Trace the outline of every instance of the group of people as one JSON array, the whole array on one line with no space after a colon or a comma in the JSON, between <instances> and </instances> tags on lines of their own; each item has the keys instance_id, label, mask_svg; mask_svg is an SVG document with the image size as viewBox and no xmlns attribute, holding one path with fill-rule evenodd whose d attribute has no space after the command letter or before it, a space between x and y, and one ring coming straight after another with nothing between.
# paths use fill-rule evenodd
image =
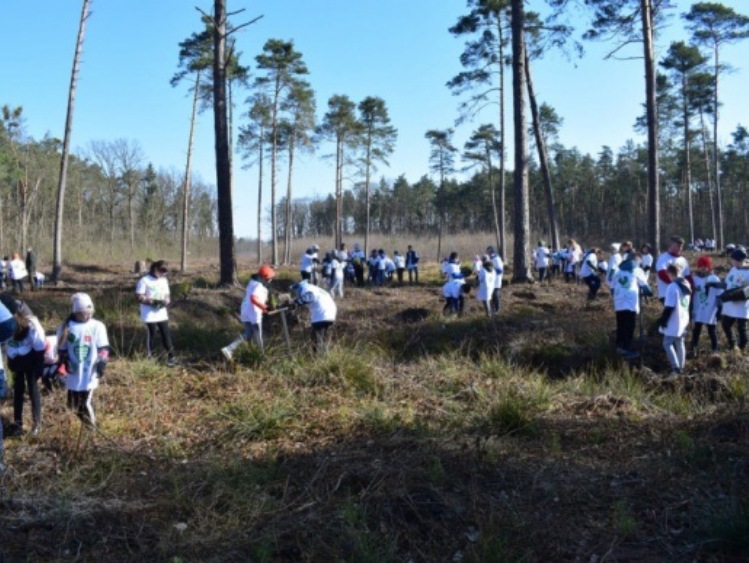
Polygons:
<instances>
[{"instance_id":1,"label":"group of people","mask_svg":"<svg viewBox=\"0 0 749 563\"><path fill-rule=\"evenodd\" d=\"M50 389L53 374L61 379L67 389L67 404L83 422L91 426L96 425L96 417L93 405L93 394L105 372L110 352L107 330L103 323L93 318L94 306L90 296L84 293L75 293L71 299L71 313L56 330L54 335L47 336L39 320L26 303L8 294L0 294L0 343L4 344L8 369L13 372L14 399L13 403L14 419L10 429L13 435L23 434L24 419L23 415L25 396L30 396L33 423L31 434L36 435L41 431L42 411L39 382L43 381ZM7 375L0 354L0 399L6 398L7 390ZM2 427L0 423L0 474L4 472Z\"/></svg>"},{"instance_id":2,"label":"group of people","mask_svg":"<svg viewBox=\"0 0 749 563\"><path fill-rule=\"evenodd\" d=\"M616 319L616 350L623 358L635 358L640 355L632 346L637 319L642 310L642 301L653 295L649 284L651 272L655 272L657 297L664 307L657 323L663 338L663 344L670 366L670 375L676 376L684 371L687 354L686 340L690 323L692 327L690 346L694 354L698 353L699 340L704 326L708 334L712 352L718 351L718 337L717 324L721 323L729 349L745 350L747 346L747 323L749 319L749 266L746 248L730 244L726 251L731 268L723 281L715 274L711 257L704 253L697 258L693 272L687 259L683 254L685 242L680 236L670 238L668 249L655 260L650 245L643 245L638 252L630 241L612 244L608 258L604 258L602 249L595 247L583 251L574 240L569 241L567 248L559 253L566 281L581 281L588 286L588 300L596 300L603 279L610 288ZM549 267L550 250L540 241L534 255L540 280L547 279L545 269Z\"/></svg>"},{"instance_id":3,"label":"group of people","mask_svg":"<svg viewBox=\"0 0 749 563\"><path fill-rule=\"evenodd\" d=\"M41 272L37 270L37 261L35 253L32 248L28 248L25 259L22 259L20 253L13 253L10 257L6 255L0 261L0 289L4 290L11 286L16 293L22 293L26 282L28 282L32 291L43 287L45 279L45 275Z\"/></svg>"},{"instance_id":4,"label":"group of people","mask_svg":"<svg viewBox=\"0 0 749 563\"><path fill-rule=\"evenodd\" d=\"M311 331L313 350L317 353L323 354L327 352L329 341L329 331L335 322L337 315L337 306L333 297L334 292L315 285L311 277L302 276L302 279L290 287L292 299L290 303L276 305L276 300L271 297L278 292L271 284L277 273L271 265L263 265L250 277L240 308L240 318L244 326L243 334L221 350L227 360L232 361L235 350L245 341L252 342L261 353L264 351L263 328L263 318L268 315L299 307L307 307L310 312Z\"/></svg>"},{"instance_id":5,"label":"group of people","mask_svg":"<svg viewBox=\"0 0 749 563\"><path fill-rule=\"evenodd\" d=\"M109 341L106 326L100 321L93 318L95 310L91 296L85 293L72 294L70 314L52 335L47 335L38 318L27 304L15 295L4 293L0 295L0 344L4 346L8 369L13 372L13 421L10 428L12 436L24 434L24 404L27 394L31 403L32 435L39 435L42 423L42 410L40 382L49 390L53 389L55 380L61 382L67 390L67 405L89 427L96 427L96 414L93 401L94 392L105 374L110 352ZM168 325L168 307L170 303L170 291L166 276L168 271L166 262L160 260L152 263L148 273L137 281L135 292L139 304L141 320L146 326L146 347L148 358L154 355L156 332L160 334L167 357L167 365L171 367L178 365ZM0 400L7 395L7 378L3 361L0 354ZM3 470L2 425L0 425L0 474Z\"/></svg>"},{"instance_id":6,"label":"group of people","mask_svg":"<svg viewBox=\"0 0 749 563\"><path fill-rule=\"evenodd\" d=\"M338 249L326 253L321 260L319 245L313 244L303 254L300 261L300 274L302 279L316 285L321 281L323 286L329 290L332 295L342 298L345 285L363 287L368 284L374 287L380 287L397 283L403 286L405 273L407 272L409 285L419 282L419 267L420 255L409 245L405 254L395 249L391 257L382 249L372 249L368 257L357 242L350 252L343 242Z\"/></svg>"},{"instance_id":7,"label":"group of people","mask_svg":"<svg viewBox=\"0 0 749 563\"><path fill-rule=\"evenodd\" d=\"M474 276L476 289L476 299L482 303L483 310L488 317L498 315L500 311L500 305L501 291L503 282L504 262L493 246L487 246L485 254L474 256L470 272L464 272L461 266L461 261L458 252L452 252L442 260L440 271L444 281L442 288L442 294L445 300L444 314L463 315L465 304L465 296L470 293L472 286L466 279L466 274Z\"/></svg>"}]
</instances>

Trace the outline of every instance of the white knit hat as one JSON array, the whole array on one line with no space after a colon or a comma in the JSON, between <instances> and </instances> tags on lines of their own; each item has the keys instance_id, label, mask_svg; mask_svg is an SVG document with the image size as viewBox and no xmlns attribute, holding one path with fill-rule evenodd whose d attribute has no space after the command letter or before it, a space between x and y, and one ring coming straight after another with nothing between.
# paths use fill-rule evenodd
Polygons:
<instances>
[{"instance_id":1,"label":"white knit hat","mask_svg":"<svg viewBox=\"0 0 749 563\"><path fill-rule=\"evenodd\" d=\"M71 297L72 305L72 313L83 313L87 312L93 314L94 310L94 305L91 298L88 294L84 293L76 293Z\"/></svg>"}]
</instances>

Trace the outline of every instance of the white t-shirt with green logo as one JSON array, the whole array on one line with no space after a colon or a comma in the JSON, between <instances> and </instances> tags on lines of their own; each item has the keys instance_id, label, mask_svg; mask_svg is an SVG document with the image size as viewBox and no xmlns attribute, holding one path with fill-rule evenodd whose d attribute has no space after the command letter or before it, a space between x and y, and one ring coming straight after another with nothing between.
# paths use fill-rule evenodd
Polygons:
<instances>
[{"instance_id":1,"label":"white t-shirt with green logo","mask_svg":"<svg viewBox=\"0 0 749 563\"><path fill-rule=\"evenodd\" d=\"M71 320L67 322L67 338L63 341L64 324L58 331L58 352L68 351L68 375L64 378L68 391L89 391L97 388L99 383L95 368L101 348L109 346L107 331L105 325L100 321L91 319L86 322L82 323Z\"/></svg>"},{"instance_id":2,"label":"white t-shirt with green logo","mask_svg":"<svg viewBox=\"0 0 749 563\"><path fill-rule=\"evenodd\" d=\"M689 318L690 294L683 294L677 282L673 282L666 287L664 307L673 307L673 311L665 328L661 332L666 336L681 338L684 335L689 323Z\"/></svg>"}]
</instances>

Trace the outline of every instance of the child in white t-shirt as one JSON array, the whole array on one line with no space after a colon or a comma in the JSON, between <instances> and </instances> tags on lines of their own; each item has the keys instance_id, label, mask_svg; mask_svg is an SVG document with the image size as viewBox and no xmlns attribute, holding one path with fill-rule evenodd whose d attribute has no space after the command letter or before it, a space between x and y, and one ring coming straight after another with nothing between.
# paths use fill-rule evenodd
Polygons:
<instances>
[{"instance_id":1,"label":"child in white t-shirt","mask_svg":"<svg viewBox=\"0 0 749 563\"><path fill-rule=\"evenodd\" d=\"M686 333L689 322L689 312L691 297L691 288L682 275L682 266L677 262L673 262L666 267L665 273L671 281L666 287L664 301L664 310L658 322L659 330L664 336L663 345L671 366L670 376L676 376L682 373L685 366L686 354L684 343Z\"/></svg>"},{"instance_id":2,"label":"child in white t-shirt","mask_svg":"<svg viewBox=\"0 0 749 563\"><path fill-rule=\"evenodd\" d=\"M732 300L723 302L721 323L728 342L729 349L734 349L736 342L733 329L734 324L737 324L738 338L738 349L746 350L749 338L747 327L749 323L749 300L742 299L737 301ZM742 247L737 247L732 251L730 256L732 267L726 277L726 292L749 285L749 264L747 264L747 251Z\"/></svg>"},{"instance_id":3,"label":"child in white t-shirt","mask_svg":"<svg viewBox=\"0 0 749 563\"><path fill-rule=\"evenodd\" d=\"M703 325L706 326L711 345L712 352L716 352L718 348L717 321L719 310L718 296L722 294L721 281L713 272L712 259L706 255L701 255L697 261L696 274L693 278L694 285L693 306L693 327L691 343L691 351L696 352Z\"/></svg>"},{"instance_id":4,"label":"child in white t-shirt","mask_svg":"<svg viewBox=\"0 0 749 563\"><path fill-rule=\"evenodd\" d=\"M93 393L99 385L99 380L104 377L110 350L106 326L100 321L93 319L94 306L90 296L84 293L77 293L72 296L72 314L58 329L57 336L60 365L59 372L64 381L68 391L67 400L68 408L74 411L82 422L91 427L96 427L96 416L93 403Z\"/></svg>"}]
</instances>

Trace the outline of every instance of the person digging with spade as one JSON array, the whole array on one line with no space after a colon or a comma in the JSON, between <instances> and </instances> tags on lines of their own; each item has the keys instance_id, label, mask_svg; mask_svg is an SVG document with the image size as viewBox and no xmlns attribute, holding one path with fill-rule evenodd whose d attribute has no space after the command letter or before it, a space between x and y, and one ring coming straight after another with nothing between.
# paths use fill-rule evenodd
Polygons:
<instances>
[{"instance_id":1,"label":"person digging with spade","mask_svg":"<svg viewBox=\"0 0 749 563\"><path fill-rule=\"evenodd\" d=\"M252 341L262 354L264 347L262 332L262 323L263 315L269 312L269 285L276 273L270 265L262 265L257 273L252 275L245 292L240 311L241 320L244 325L244 333L220 351L228 361L232 361L234 350L246 341Z\"/></svg>"}]
</instances>

